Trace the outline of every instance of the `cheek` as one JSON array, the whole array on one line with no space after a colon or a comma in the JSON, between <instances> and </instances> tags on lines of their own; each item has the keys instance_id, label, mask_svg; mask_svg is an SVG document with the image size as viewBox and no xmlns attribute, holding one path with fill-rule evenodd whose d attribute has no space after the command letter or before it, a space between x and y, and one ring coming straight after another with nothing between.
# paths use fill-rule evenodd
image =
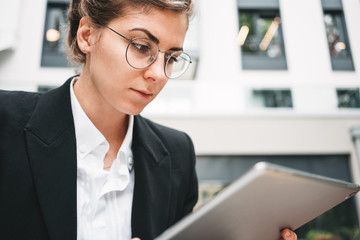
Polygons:
<instances>
[{"instance_id":1,"label":"cheek","mask_svg":"<svg viewBox=\"0 0 360 240\"><path fill-rule=\"evenodd\" d=\"M96 85L104 91L108 93L119 91L122 88L126 87L129 80L135 78L134 73L135 72L133 68L127 64L125 57L121 52L115 51L110 51L106 47L96 52L92 57L91 66L90 65L91 78L97 82Z\"/></svg>"},{"instance_id":2,"label":"cheek","mask_svg":"<svg viewBox=\"0 0 360 240\"><path fill-rule=\"evenodd\" d=\"M162 80L158 82L157 87L157 92L155 96L153 97L156 98L157 96L162 90L165 86L168 80L166 79L167 80Z\"/></svg>"},{"instance_id":3,"label":"cheek","mask_svg":"<svg viewBox=\"0 0 360 240\"><path fill-rule=\"evenodd\" d=\"M111 39L107 34L103 34L97 43L93 45L92 58L93 62L96 63L96 67L102 67L103 71L112 72L116 72L128 66L125 55L127 44L122 42L115 36Z\"/></svg>"},{"instance_id":4,"label":"cheek","mask_svg":"<svg viewBox=\"0 0 360 240\"><path fill-rule=\"evenodd\" d=\"M161 81L160 85L159 83L160 87L160 91L164 88L168 81L168 79Z\"/></svg>"}]
</instances>

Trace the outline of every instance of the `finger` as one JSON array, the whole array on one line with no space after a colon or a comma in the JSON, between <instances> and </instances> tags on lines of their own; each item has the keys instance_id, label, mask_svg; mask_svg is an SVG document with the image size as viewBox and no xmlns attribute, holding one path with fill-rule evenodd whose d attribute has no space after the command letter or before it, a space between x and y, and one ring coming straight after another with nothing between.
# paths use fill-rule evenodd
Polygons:
<instances>
[{"instance_id":1,"label":"finger","mask_svg":"<svg viewBox=\"0 0 360 240\"><path fill-rule=\"evenodd\" d=\"M142 240L139 238L132 238L132 240Z\"/></svg>"},{"instance_id":2,"label":"finger","mask_svg":"<svg viewBox=\"0 0 360 240\"><path fill-rule=\"evenodd\" d=\"M297 235L292 231L288 229L284 229L281 233L282 239L285 240L297 240Z\"/></svg>"}]
</instances>

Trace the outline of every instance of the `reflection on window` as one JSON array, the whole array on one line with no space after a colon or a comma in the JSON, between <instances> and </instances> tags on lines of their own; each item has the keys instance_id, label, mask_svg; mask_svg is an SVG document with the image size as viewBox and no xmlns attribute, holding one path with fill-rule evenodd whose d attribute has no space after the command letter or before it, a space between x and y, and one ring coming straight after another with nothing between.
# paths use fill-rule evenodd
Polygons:
<instances>
[{"instance_id":1,"label":"reflection on window","mask_svg":"<svg viewBox=\"0 0 360 240\"><path fill-rule=\"evenodd\" d=\"M239 34L239 42L242 47L243 54L260 54L265 55L271 58L277 57L282 55L281 41L281 37L279 34L278 29L281 21L279 17L271 15L255 16L258 14L250 13L244 13L240 15L240 20L241 26Z\"/></svg>"},{"instance_id":2,"label":"reflection on window","mask_svg":"<svg viewBox=\"0 0 360 240\"><path fill-rule=\"evenodd\" d=\"M345 20L342 8L341 0L331 1L326 0L322 0L322 3L324 11L324 21L325 27L331 59L332 69L335 70L354 70L354 67L351 54L350 45L348 39L346 28Z\"/></svg>"},{"instance_id":3,"label":"reflection on window","mask_svg":"<svg viewBox=\"0 0 360 240\"><path fill-rule=\"evenodd\" d=\"M337 56L342 55L344 56L349 55L348 47L347 49L346 44L344 28L342 21L342 17L340 13L335 13L327 12L324 17L329 48L330 52L332 56Z\"/></svg>"},{"instance_id":4,"label":"reflection on window","mask_svg":"<svg viewBox=\"0 0 360 240\"><path fill-rule=\"evenodd\" d=\"M256 11L250 10L243 10L239 9L239 24L240 28L238 36L238 43L241 47L242 52L243 66L244 69L286 69L286 63L281 30L281 20L279 15L279 11L267 10Z\"/></svg>"},{"instance_id":5,"label":"reflection on window","mask_svg":"<svg viewBox=\"0 0 360 240\"><path fill-rule=\"evenodd\" d=\"M338 105L339 108L360 108L360 92L359 88L355 88L357 89L337 89L337 93Z\"/></svg>"},{"instance_id":6,"label":"reflection on window","mask_svg":"<svg viewBox=\"0 0 360 240\"><path fill-rule=\"evenodd\" d=\"M252 105L255 107L276 108L292 108L293 106L291 92L290 90L253 90L252 93Z\"/></svg>"},{"instance_id":7,"label":"reflection on window","mask_svg":"<svg viewBox=\"0 0 360 240\"><path fill-rule=\"evenodd\" d=\"M66 31L67 15L67 3L56 3L58 4L49 3L47 8L45 28L44 35L43 48L41 66L54 67L64 67L68 66L66 55L65 44Z\"/></svg>"}]
</instances>

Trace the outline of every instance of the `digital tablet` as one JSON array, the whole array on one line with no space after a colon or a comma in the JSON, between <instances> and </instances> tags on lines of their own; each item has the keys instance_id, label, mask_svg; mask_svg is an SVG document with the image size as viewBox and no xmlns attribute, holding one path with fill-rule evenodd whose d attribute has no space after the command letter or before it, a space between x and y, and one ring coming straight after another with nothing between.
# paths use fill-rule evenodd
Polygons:
<instances>
[{"instance_id":1,"label":"digital tablet","mask_svg":"<svg viewBox=\"0 0 360 240\"><path fill-rule=\"evenodd\" d=\"M354 195L360 190L360 186L355 184L333 179L264 162L257 164L245 174L222 191L210 201L194 212L190 214L158 236L155 240L190 240L194 239L204 240L257 240L261 239L272 240L279 240L281 229L288 228L294 230Z\"/></svg>"}]
</instances>

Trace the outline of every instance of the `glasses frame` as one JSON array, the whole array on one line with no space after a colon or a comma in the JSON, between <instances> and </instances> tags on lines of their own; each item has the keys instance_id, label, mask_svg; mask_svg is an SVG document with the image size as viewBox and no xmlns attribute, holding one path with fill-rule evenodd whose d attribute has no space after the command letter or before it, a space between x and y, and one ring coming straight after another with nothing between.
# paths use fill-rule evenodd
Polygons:
<instances>
[{"instance_id":1,"label":"glasses frame","mask_svg":"<svg viewBox=\"0 0 360 240\"><path fill-rule=\"evenodd\" d=\"M98 23L102 26L108 29L128 41L129 43L126 49L125 56L126 60L129 65L135 69L144 69L148 67L153 64L156 60L160 52L165 54L165 56L164 73L166 77L170 79L174 79L179 77L185 73L192 62L191 59L190 55L182 51L176 51L172 53L165 51L160 50L158 44L152 40L148 38L140 37L138 37L131 39L121 34L115 30L108 26L100 23ZM128 50L132 42L139 39L144 39L153 42L154 44L157 48L157 52L156 56L151 58L150 60L151 60L149 64L143 67L137 67L131 64L128 59ZM184 54L188 56L189 60L188 59L189 63L185 70L179 75L175 77L168 76L166 72L167 66L169 62L169 61L172 57L173 56L179 53Z\"/></svg>"}]
</instances>

